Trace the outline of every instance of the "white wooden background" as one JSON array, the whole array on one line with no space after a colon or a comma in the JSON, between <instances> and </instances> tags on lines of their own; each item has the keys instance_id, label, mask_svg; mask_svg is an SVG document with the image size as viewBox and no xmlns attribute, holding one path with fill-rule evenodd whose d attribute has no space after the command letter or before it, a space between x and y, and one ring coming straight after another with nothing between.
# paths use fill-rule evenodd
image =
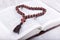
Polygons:
<instances>
[{"instance_id":1,"label":"white wooden background","mask_svg":"<svg viewBox=\"0 0 60 40\"><path fill-rule=\"evenodd\" d=\"M37 37L31 40L60 40L60 27L59 27L55 29L49 32L48 32L45 34L41 36ZM0 10L2 10L10 6L16 5L21 3L24 2L33 1L31 0L0 0ZM41 0L42 2L47 4L49 6L56 10L56 11L60 12L60 0Z\"/></svg>"},{"instance_id":2,"label":"white wooden background","mask_svg":"<svg viewBox=\"0 0 60 40\"><path fill-rule=\"evenodd\" d=\"M0 10L1 10L10 6L16 5L22 3L23 2L27 2L32 0L0 0Z\"/></svg>"}]
</instances>

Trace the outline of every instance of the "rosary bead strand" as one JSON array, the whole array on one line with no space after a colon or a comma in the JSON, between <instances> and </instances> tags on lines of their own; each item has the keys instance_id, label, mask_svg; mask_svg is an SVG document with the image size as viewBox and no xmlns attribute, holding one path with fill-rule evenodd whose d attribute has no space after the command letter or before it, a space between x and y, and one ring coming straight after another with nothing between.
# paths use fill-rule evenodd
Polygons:
<instances>
[{"instance_id":1,"label":"rosary bead strand","mask_svg":"<svg viewBox=\"0 0 60 40\"><path fill-rule=\"evenodd\" d=\"M25 21L26 23L26 20L30 18L37 17L44 15L46 13L46 9L45 9L41 7L31 7L24 5L18 5L20 6L16 6L16 10L18 14L19 14L24 18L21 19L21 23L14 28L13 32L18 33L19 33L20 28L21 30L21 24L22 26ZM31 10L42 10L44 12L31 15L27 15L26 17L25 13L24 13L20 10L18 9L21 8L25 8Z\"/></svg>"}]
</instances>

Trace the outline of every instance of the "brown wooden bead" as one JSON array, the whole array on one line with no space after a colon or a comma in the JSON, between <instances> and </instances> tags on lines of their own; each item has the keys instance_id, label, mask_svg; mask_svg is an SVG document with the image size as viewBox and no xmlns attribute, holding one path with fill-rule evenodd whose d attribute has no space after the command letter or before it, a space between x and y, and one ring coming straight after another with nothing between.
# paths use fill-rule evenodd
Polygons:
<instances>
[{"instance_id":1,"label":"brown wooden bead","mask_svg":"<svg viewBox=\"0 0 60 40\"><path fill-rule=\"evenodd\" d=\"M24 19L21 19L21 22L24 23L26 19L22 18Z\"/></svg>"}]
</instances>

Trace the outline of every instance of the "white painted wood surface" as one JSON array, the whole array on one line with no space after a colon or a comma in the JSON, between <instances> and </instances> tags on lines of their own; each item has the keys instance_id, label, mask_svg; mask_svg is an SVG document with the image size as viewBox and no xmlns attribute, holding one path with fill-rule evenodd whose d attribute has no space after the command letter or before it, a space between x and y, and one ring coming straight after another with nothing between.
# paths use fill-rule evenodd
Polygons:
<instances>
[{"instance_id":1,"label":"white painted wood surface","mask_svg":"<svg viewBox=\"0 0 60 40\"><path fill-rule=\"evenodd\" d=\"M32 0L0 0L0 10L1 10L10 6L21 4L21 3L30 1Z\"/></svg>"}]
</instances>

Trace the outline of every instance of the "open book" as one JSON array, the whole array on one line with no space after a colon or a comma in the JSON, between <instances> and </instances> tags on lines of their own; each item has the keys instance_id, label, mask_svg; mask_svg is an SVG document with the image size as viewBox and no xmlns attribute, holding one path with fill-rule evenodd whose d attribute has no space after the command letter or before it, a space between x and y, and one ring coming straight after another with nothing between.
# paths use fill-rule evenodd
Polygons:
<instances>
[{"instance_id":1,"label":"open book","mask_svg":"<svg viewBox=\"0 0 60 40\"><path fill-rule=\"evenodd\" d=\"M57 11L54 10L55 10L47 6L48 6L40 1L37 1L37 0L34 1L31 1L26 3L21 3L21 4L24 4L32 7L42 7L45 8L47 11L46 11L46 14L42 16L36 18L30 18L30 19L27 19L27 21L22 26L21 30L19 34L14 33L13 30L21 22L21 19L22 18L21 15L18 14L16 11L16 9L15 9L16 6L11 6L11 7L9 7L1 11L0 13L0 20L3 23L4 26L3 27L6 28L6 30L8 30L8 31L5 31L2 33L0 35L3 35L3 36L0 36L1 39L20 39L23 38L25 39L35 34L36 34L42 30L44 30L45 31L47 29L51 28L51 27L55 26L55 25L60 24L60 13L57 12ZM32 14L32 13L37 13L41 11L31 11L26 9L23 9L21 11L25 12L30 14L31 13ZM37 31L35 31L36 29ZM30 32L31 34L29 34ZM28 35L27 37L26 35ZM4 34L4 33L6 33ZM1 26L0 26L1 27ZM2 30L2 29L1 29ZM33 32L32 31L33 31ZM35 32L34 32L35 31ZM5 36L5 37L4 37Z\"/></svg>"}]
</instances>

